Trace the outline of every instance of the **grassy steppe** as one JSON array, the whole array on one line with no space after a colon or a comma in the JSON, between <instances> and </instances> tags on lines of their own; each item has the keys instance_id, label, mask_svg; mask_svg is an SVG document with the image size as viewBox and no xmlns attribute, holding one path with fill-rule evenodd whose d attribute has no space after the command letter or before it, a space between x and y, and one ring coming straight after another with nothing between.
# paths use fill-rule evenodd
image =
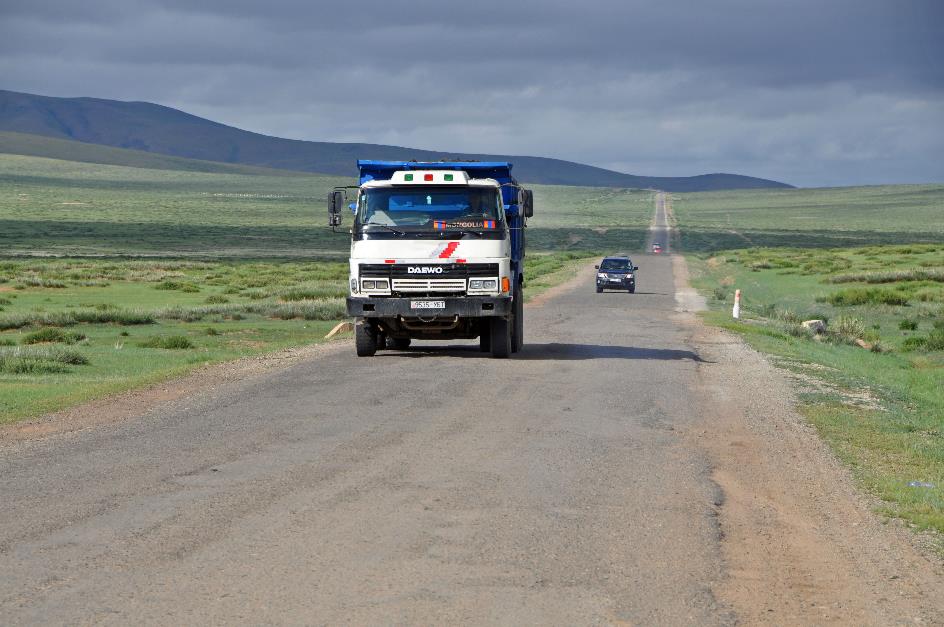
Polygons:
<instances>
[{"instance_id":1,"label":"grassy steppe","mask_svg":"<svg viewBox=\"0 0 944 627\"><path fill-rule=\"evenodd\" d=\"M318 341L343 315L349 237L326 229L326 196L331 187L351 182L337 177L269 172L259 169L167 158L130 167L0 154L0 423L51 410L181 373L198 365ZM573 269L586 255L641 248L652 209L649 192L608 189L536 186L536 215L528 229L527 292L529 298L573 274Z\"/></svg>"},{"instance_id":2,"label":"grassy steppe","mask_svg":"<svg viewBox=\"0 0 944 627\"><path fill-rule=\"evenodd\" d=\"M749 247L809 247L829 248L883 244L937 243L944 240L944 185L891 185L871 187L713 192L672 195L672 204L675 215L681 226L680 242L684 251L715 251Z\"/></svg>"},{"instance_id":3,"label":"grassy steppe","mask_svg":"<svg viewBox=\"0 0 944 627\"><path fill-rule=\"evenodd\" d=\"M796 374L801 392L801 410L867 489L884 501L883 513L903 518L919 529L944 530L944 246L944 185L754 193L754 200L735 194L677 196L673 202L683 241L706 252L689 256L694 285L708 295L711 308L705 319L743 335L753 346L774 356L774 361ZM733 291L742 288L743 321L731 320ZM825 319L827 333L817 336L799 324L806 319ZM724 250L731 242L732 231L762 246ZM863 240L896 244L856 246ZM799 216L815 216L810 225Z\"/></svg>"}]
</instances>

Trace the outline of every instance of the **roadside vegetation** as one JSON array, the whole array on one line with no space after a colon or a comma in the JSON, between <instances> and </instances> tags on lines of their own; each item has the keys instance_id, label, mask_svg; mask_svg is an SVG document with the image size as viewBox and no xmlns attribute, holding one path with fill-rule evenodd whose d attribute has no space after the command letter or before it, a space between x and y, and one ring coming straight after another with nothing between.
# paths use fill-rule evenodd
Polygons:
<instances>
[{"instance_id":1,"label":"roadside vegetation","mask_svg":"<svg viewBox=\"0 0 944 627\"><path fill-rule=\"evenodd\" d=\"M774 362L793 373L800 391L801 410L868 490L883 500L882 513L903 519L916 528L944 532L944 291L944 244L900 244L894 245L836 248L752 248L690 255L693 284L709 297L708 321L743 335L754 347L774 356ZM735 289L742 289L742 320L736 322L731 316ZM906 214L896 213L889 226L911 223ZM822 320L825 326L818 332L802 324L809 320Z\"/></svg>"},{"instance_id":2,"label":"roadside vegetation","mask_svg":"<svg viewBox=\"0 0 944 627\"><path fill-rule=\"evenodd\" d=\"M13 421L181 374L198 366L319 341L345 315L348 239L344 227L335 235L325 226L327 191L349 179L164 158L124 167L0 153L0 340L0 423ZM651 192L535 185L537 214L528 229L527 298L570 278L589 256L642 247L652 210ZM121 154L101 154L102 160L115 161Z\"/></svg>"}]
</instances>

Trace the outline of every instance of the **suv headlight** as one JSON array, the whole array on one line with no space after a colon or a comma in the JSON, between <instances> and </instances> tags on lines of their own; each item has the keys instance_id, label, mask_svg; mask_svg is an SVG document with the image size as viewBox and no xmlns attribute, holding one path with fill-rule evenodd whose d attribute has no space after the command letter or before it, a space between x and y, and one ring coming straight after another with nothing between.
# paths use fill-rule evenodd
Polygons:
<instances>
[{"instance_id":1,"label":"suv headlight","mask_svg":"<svg viewBox=\"0 0 944 627\"><path fill-rule=\"evenodd\" d=\"M598 273L597 276L597 278L605 278L608 276L604 273Z\"/></svg>"}]
</instances>

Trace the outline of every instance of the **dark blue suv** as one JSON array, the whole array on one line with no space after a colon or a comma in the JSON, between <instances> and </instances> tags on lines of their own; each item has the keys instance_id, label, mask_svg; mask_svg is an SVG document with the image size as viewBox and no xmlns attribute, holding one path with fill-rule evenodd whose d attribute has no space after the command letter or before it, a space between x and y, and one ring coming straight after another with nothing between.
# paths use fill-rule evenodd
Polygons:
<instances>
[{"instance_id":1,"label":"dark blue suv","mask_svg":"<svg viewBox=\"0 0 944 627\"><path fill-rule=\"evenodd\" d=\"M624 290L634 294L636 287L636 274L638 267L633 265L628 256L613 256L604 258L600 265L595 266L598 271L596 277L596 290L599 294L606 289L619 290Z\"/></svg>"}]
</instances>

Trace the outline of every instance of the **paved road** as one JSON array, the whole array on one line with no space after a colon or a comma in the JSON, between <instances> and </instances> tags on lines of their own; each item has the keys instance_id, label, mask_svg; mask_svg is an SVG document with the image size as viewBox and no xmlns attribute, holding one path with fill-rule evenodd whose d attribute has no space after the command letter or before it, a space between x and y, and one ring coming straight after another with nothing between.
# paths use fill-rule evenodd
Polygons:
<instances>
[{"instance_id":1,"label":"paved road","mask_svg":"<svg viewBox=\"0 0 944 627\"><path fill-rule=\"evenodd\" d=\"M670 314L675 306L670 257L640 255L638 293L594 293L591 273L580 286L527 311L527 346L516 359L493 361L471 346L434 346L358 359L347 346L287 370L220 387L207 395L117 424L7 446L0 454L0 610L4 623L254 623L500 622L516 624L610 622L724 624L732 619L710 594L709 585L720 577L719 533L715 511L719 496L700 453L677 434L695 420L700 401L692 384L699 358Z\"/></svg>"}]
</instances>

